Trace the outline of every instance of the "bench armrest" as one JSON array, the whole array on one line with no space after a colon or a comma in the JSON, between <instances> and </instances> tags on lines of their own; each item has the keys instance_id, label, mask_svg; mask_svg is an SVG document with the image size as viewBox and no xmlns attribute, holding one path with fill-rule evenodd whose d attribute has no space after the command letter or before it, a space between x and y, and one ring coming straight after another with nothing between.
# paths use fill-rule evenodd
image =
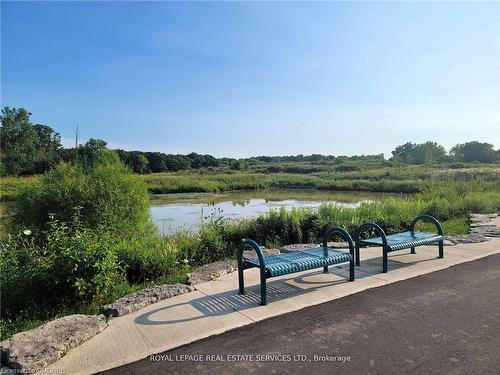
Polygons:
<instances>
[{"instance_id":1,"label":"bench armrest","mask_svg":"<svg viewBox=\"0 0 500 375\"><path fill-rule=\"evenodd\" d=\"M264 255L260 247L255 241L247 239L242 239L242 240L238 248L237 257L238 263L241 265L243 262L243 252L246 248L250 248L254 249L257 254L258 260L259 258L259 263L260 265L265 267Z\"/></svg>"},{"instance_id":2,"label":"bench armrest","mask_svg":"<svg viewBox=\"0 0 500 375\"><path fill-rule=\"evenodd\" d=\"M329 239L332 235L337 234L339 235L348 242L349 247L349 251L352 257L354 258L354 244L352 239L348 232L344 229L339 227L330 227L325 234L323 238L323 248L327 248L327 243Z\"/></svg>"},{"instance_id":3,"label":"bench armrest","mask_svg":"<svg viewBox=\"0 0 500 375\"><path fill-rule=\"evenodd\" d=\"M368 222L367 222L363 224L356 230L354 237L355 242L359 247L359 242L361 238L361 234L365 231L369 229L373 229L376 233L377 235L381 237L382 241L384 247L387 246L387 238L385 233L383 229L378 225L374 223Z\"/></svg>"},{"instance_id":4,"label":"bench armrest","mask_svg":"<svg viewBox=\"0 0 500 375\"><path fill-rule=\"evenodd\" d=\"M441 225L439 221L435 218L433 216L424 214L425 215L420 215L415 218L410 225L410 231L413 233L415 230L415 226L417 222L421 220L426 222L430 222L434 224L435 224L437 230L439 235L443 236L443 230Z\"/></svg>"}]
</instances>

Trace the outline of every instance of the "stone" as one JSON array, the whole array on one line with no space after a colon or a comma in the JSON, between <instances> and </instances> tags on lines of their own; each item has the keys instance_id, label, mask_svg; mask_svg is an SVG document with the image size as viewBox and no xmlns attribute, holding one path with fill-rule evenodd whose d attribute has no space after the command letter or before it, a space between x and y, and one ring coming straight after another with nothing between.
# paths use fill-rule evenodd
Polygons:
<instances>
[{"instance_id":1,"label":"stone","mask_svg":"<svg viewBox=\"0 0 500 375\"><path fill-rule=\"evenodd\" d=\"M167 284L163 285L159 285L149 288L144 289L123 297L112 303L101 307L101 313L109 317L116 317L125 315L141 309L144 307L162 300L186 293L190 292L194 290L192 286L181 284L174 284L172 285Z\"/></svg>"},{"instance_id":2,"label":"stone","mask_svg":"<svg viewBox=\"0 0 500 375\"><path fill-rule=\"evenodd\" d=\"M56 319L29 331L19 333L4 341L0 342L0 348L2 352L2 363L6 364L8 367L16 369L16 372L29 373L34 373L55 362L61 358L71 349L81 344L104 330L107 326L107 321L104 315L89 315L75 314Z\"/></svg>"},{"instance_id":3,"label":"stone","mask_svg":"<svg viewBox=\"0 0 500 375\"><path fill-rule=\"evenodd\" d=\"M470 233L464 235L450 236L446 237L447 240L456 244L460 244L477 243L489 241L491 237L500 237L500 228L496 226L492 219L498 218L498 214L470 214Z\"/></svg>"},{"instance_id":4,"label":"stone","mask_svg":"<svg viewBox=\"0 0 500 375\"><path fill-rule=\"evenodd\" d=\"M485 237L500 237L500 228L494 224L496 223L492 219L497 218L498 214L471 214L470 217L471 224L470 225L470 234L468 235L473 235Z\"/></svg>"},{"instance_id":5,"label":"stone","mask_svg":"<svg viewBox=\"0 0 500 375\"><path fill-rule=\"evenodd\" d=\"M455 244L460 244L479 243L489 241L490 239L480 234L474 233L469 233L469 234L453 236L446 237L446 239L454 243Z\"/></svg>"},{"instance_id":6,"label":"stone","mask_svg":"<svg viewBox=\"0 0 500 375\"><path fill-rule=\"evenodd\" d=\"M224 260L204 265L196 269L190 274L188 276L188 284L193 286L203 282L212 280L226 274L233 272L237 269L237 260ZM254 252L254 257L256 256Z\"/></svg>"},{"instance_id":7,"label":"stone","mask_svg":"<svg viewBox=\"0 0 500 375\"><path fill-rule=\"evenodd\" d=\"M444 242L443 240L443 245L446 246L454 246L457 244L451 239L445 238Z\"/></svg>"}]
</instances>

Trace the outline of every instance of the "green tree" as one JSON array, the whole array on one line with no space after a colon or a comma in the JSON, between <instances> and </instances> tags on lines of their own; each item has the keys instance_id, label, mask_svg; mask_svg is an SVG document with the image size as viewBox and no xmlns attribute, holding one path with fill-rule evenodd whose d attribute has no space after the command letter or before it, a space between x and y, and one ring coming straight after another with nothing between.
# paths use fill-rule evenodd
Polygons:
<instances>
[{"instance_id":1,"label":"green tree","mask_svg":"<svg viewBox=\"0 0 500 375\"><path fill-rule=\"evenodd\" d=\"M11 175L28 174L33 173L37 151L36 144L36 133L34 128L30 122L30 112L23 108L15 108L5 107L2 111L0 118L2 126L0 129L0 144L3 166L6 174Z\"/></svg>"},{"instance_id":2,"label":"green tree","mask_svg":"<svg viewBox=\"0 0 500 375\"><path fill-rule=\"evenodd\" d=\"M30 115L32 114L23 108L15 108L5 107L2 111L0 118L2 125L0 129L0 144L2 155L2 173L12 175L42 173L52 168L60 161L61 141L60 135L54 131L51 127L40 124L33 125L30 121Z\"/></svg>"},{"instance_id":3,"label":"green tree","mask_svg":"<svg viewBox=\"0 0 500 375\"><path fill-rule=\"evenodd\" d=\"M412 152L412 163L417 164L426 164L438 162L442 161L446 155L446 151L443 146L440 145L435 142L428 141L424 143L415 145Z\"/></svg>"},{"instance_id":4,"label":"green tree","mask_svg":"<svg viewBox=\"0 0 500 375\"><path fill-rule=\"evenodd\" d=\"M483 143L476 141L472 141L461 144L457 144L450 150L450 154L455 160L460 161L470 162L475 161L486 163L490 163L497 159L496 153L494 149L492 144L487 143Z\"/></svg>"},{"instance_id":5,"label":"green tree","mask_svg":"<svg viewBox=\"0 0 500 375\"><path fill-rule=\"evenodd\" d=\"M248 163L247 161L243 159L238 159L240 160L233 160L230 167L233 170L238 170L242 171L248 169Z\"/></svg>"},{"instance_id":6,"label":"green tree","mask_svg":"<svg viewBox=\"0 0 500 375\"><path fill-rule=\"evenodd\" d=\"M168 154L170 155L166 155L166 162L167 170L172 171L177 171L190 169L192 161L189 157L182 155L172 155Z\"/></svg>"},{"instance_id":7,"label":"green tree","mask_svg":"<svg viewBox=\"0 0 500 375\"><path fill-rule=\"evenodd\" d=\"M147 152L144 154L148 160L148 162L149 170L154 173L167 171L166 155L164 153L156 152Z\"/></svg>"},{"instance_id":8,"label":"green tree","mask_svg":"<svg viewBox=\"0 0 500 375\"><path fill-rule=\"evenodd\" d=\"M145 155L141 152L137 151L133 151L128 153L128 156L126 160L126 164L131 168L134 173L147 173L149 170L148 165L149 167L149 162Z\"/></svg>"},{"instance_id":9,"label":"green tree","mask_svg":"<svg viewBox=\"0 0 500 375\"><path fill-rule=\"evenodd\" d=\"M412 159L413 155L413 150L415 146L412 142L408 142L404 144L399 146L393 151L392 152L393 158L404 163L410 163Z\"/></svg>"},{"instance_id":10,"label":"green tree","mask_svg":"<svg viewBox=\"0 0 500 375\"><path fill-rule=\"evenodd\" d=\"M35 124L34 128L36 135L36 147L38 151L35 163L35 173L42 173L56 166L60 162L61 158L60 152L62 147L60 135L48 126L40 124Z\"/></svg>"},{"instance_id":11,"label":"green tree","mask_svg":"<svg viewBox=\"0 0 500 375\"><path fill-rule=\"evenodd\" d=\"M77 152L78 156L78 163L81 164L85 171L91 171L96 165L101 164L111 163L111 164L119 162L119 157L115 152L108 149L105 141L98 139L92 138L83 145L79 147Z\"/></svg>"}]
</instances>

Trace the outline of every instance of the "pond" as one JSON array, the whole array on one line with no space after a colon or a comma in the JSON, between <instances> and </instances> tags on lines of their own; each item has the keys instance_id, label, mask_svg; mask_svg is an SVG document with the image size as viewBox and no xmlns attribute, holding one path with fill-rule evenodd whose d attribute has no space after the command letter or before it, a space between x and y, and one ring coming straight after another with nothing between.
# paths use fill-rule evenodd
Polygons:
<instances>
[{"instance_id":1,"label":"pond","mask_svg":"<svg viewBox=\"0 0 500 375\"><path fill-rule=\"evenodd\" d=\"M318 208L322 203L329 202L346 207L355 207L364 202L377 201L388 195L383 193L308 190L268 190L245 191L221 193L190 193L159 195L153 195L151 211L154 221L162 233L169 234L182 229L189 230L196 230L203 220L212 216L233 219L241 219L255 217L268 212L272 209L299 207Z\"/></svg>"}]
</instances>

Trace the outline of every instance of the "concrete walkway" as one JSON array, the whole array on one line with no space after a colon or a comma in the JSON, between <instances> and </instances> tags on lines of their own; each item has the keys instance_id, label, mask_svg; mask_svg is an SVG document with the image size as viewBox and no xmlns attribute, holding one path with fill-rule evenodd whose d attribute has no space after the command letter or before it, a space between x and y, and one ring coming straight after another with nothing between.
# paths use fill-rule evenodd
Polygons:
<instances>
[{"instance_id":1,"label":"concrete walkway","mask_svg":"<svg viewBox=\"0 0 500 375\"><path fill-rule=\"evenodd\" d=\"M244 275L248 293L241 297L237 292L237 272L224 276L219 279L198 285L196 291L156 303L134 313L111 320L107 329L75 349L49 367L55 370L63 368L66 374L84 374L93 373L136 361L149 355L165 351L206 337L282 314L336 299L368 289L429 273L494 254L500 253L500 238L494 238L487 242L445 247L445 259L437 259L437 246L418 247L415 255L409 254L409 250L397 252L389 256L388 273L381 274L382 262L380 248L361 249L362 266L356 269L356 282L347 282L348 266L330 266L330 274L323 274L320 269L303 272L268 280L269 305L259 307L259 281L257 269L247 270Z\"/></svg>"}]
</instances>

